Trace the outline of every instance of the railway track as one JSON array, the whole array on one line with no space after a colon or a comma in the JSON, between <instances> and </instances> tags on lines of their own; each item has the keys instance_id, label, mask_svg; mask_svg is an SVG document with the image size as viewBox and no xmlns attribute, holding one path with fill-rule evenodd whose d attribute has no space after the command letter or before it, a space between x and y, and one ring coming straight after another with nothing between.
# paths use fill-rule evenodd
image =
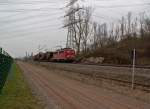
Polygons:
<instances>
[{"instance_id":1,"label":"railway track","mask_svg":"<svg viewBox=\"0 0 150 109\"><path fill-rule=\"evenodd\" d=\"M88 64L84 63L75 63L75 64L88 65L101 66L106 66L117 67L121 67L132 68L134 66L130 65L122 65L108 64L98 64L86 63ZM136 65L135 68L149 69L150 69L150 66L142 65Z\"/></svg>"},{"instance_id":2,"label":"railway track","mask_svg":"<svg viewBox=\"0 0 150 109\"><path fill-rule=\"evenodd\" d=\"M56 63L61 64L59 63L63 64L61 63L71 65L75 64L80 65L85 65L98 66L105 66L116 67L120 67L131 68L134 66L130 65L123 65L109 64L100 64L86 63L72 62L73 63L63 62L53 62L45 61L41 61L39 62L46 63ZM150 65L135 65L135 68L150 69Z\"/></svg>"},{"instance_id":3,"label":"railway track","mask_svg":"<svg viewBox=\"0 0 150 109\"><path fill-rule=\"evenodd\" d=\"M97 75L96 78L99 79L103 79L111 82L115 82L117 84L129 87L131 87L131 85L132 83L130 79L128 80L123 79L119 74L118 78L114 77L109 76L111 77L109 77L104 75ZM139 89L141 90L150 92L150 78L147 80L141 80L143 81L136 80L134 84L134 88ZM81 73L80 71L80 74L85 75L87 75L93 77L93 74L89 73L91 74ZM144 81L147 82L145 85ZM122 76L124 76L123 74Z\"/></svg>"},{"instance_id":4,"label":"railway track","mask_svg":"<svg viewBox=\"0 0 150 109\"><path fill-rule=\"evenodd\" d=\"M98 80L104 80L115 83L121 85L130 87L131 85L132 74L132 70L130 66L126 66L110 65L98 65L80 64L56 63L48 63L42 62L41 64L45 66L50 66L48 67L56 68L58 69L67 71L72 72L79 73L77 74L84 75L89 77L96 78ZM137 88L146 91L150 91L150 69L146 67L138 66L137 68L136 66L135 83L135 88Z\"/></svg>"}]
</instances>

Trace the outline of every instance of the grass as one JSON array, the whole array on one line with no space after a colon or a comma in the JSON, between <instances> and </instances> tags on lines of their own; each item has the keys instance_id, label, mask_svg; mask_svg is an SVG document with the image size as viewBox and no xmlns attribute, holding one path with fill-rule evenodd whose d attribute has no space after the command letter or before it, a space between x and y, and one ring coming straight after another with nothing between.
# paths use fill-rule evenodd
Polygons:
<instances>
[{"instance_id":1,"label":"grass","mask_svg":"<svg viewBox=\"0 0 150 109\"><path fill-rule=\"evenodd\" d=\"M13 64L12 67L11 72L10 72L5 85L2 91L2 94L0 96L0 109L43 109L40 107L42 107L41 105L37 103L37 101L34 96L33 96L31 91L27 85L24 79L21 71L17 65L15 64Z\"/></svg>"}]
</instances>

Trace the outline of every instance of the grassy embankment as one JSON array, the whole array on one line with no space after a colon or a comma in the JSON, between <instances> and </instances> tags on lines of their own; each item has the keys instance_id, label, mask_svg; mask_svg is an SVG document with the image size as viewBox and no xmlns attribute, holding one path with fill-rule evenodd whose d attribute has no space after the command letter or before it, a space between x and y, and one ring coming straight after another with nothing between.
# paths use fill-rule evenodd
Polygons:
<instances>
[{"instance_id":1,"label":"grassy embankment","mask_svg":"<svg viewBox=\"0 0 150 109\"><path fill-rule=\"evenodd\" d=\"M24 79L20 69L19 68L16 64L13 64L11 72L10 72L5 85L3 89L2 94L0 96L0 109L42 109L40 105L38 104L36 99L35 98L32 94L31 91L27 85Z\"/></svg>"},{"instance_id":2,"label":"grassy embankment","mask_svg":"<svg viewBox=\"0 0 150 109\"><path fill-rule=\"evenodd\" d=\"M139 65L150 65L150 49L149 51L150 45L150 37L148 36L149 37L141 38L128 38L115 43L115 44L110 45L99 48L96 49L96 50L89 53L88 52L86 57L103 57L105 58L104 63L111 64L131 64L132 62L131 55L131 51L135 48L137 52L136 60L136 64Z\"/></svg>"}]
</instances>

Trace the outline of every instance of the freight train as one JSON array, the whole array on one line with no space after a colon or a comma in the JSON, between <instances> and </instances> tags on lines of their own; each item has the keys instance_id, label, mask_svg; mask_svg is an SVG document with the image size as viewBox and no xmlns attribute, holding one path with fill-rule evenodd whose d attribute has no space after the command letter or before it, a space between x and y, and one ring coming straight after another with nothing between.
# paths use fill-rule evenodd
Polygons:
<instances>
[{"instance_id":1,"label":"freight train","mask_svg":"<svg viewBox=\"0 0 150 109\"><path fill-rule=\"evenodd\" d=\"M75 60L75 56L76 56L75 50L74 50L70 48L62 48L64 49L57 50L54 52L49 52L43 53L41 52L37 54L34 56L33 55L33 60L36 61L52 62L73 62Z\"/></svg>"}]
</instances>

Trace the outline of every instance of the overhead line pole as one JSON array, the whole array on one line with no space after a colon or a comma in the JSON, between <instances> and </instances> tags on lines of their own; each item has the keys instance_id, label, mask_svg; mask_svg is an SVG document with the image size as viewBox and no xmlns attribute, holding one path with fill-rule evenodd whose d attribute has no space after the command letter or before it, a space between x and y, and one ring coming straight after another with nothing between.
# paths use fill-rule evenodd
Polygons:
<instances>
[{"instance_id":1,"label":"overhead line pole","mask_svg":"<svg viewBox=\"0 0 150 109\"><path fill-rule=\"evenodd\" d=\"M133 52L133 60L132 73L132 91L134 88L135 76L135 66L136 54L136 49L134 49Z\"/></svg>"}]
</instances>

